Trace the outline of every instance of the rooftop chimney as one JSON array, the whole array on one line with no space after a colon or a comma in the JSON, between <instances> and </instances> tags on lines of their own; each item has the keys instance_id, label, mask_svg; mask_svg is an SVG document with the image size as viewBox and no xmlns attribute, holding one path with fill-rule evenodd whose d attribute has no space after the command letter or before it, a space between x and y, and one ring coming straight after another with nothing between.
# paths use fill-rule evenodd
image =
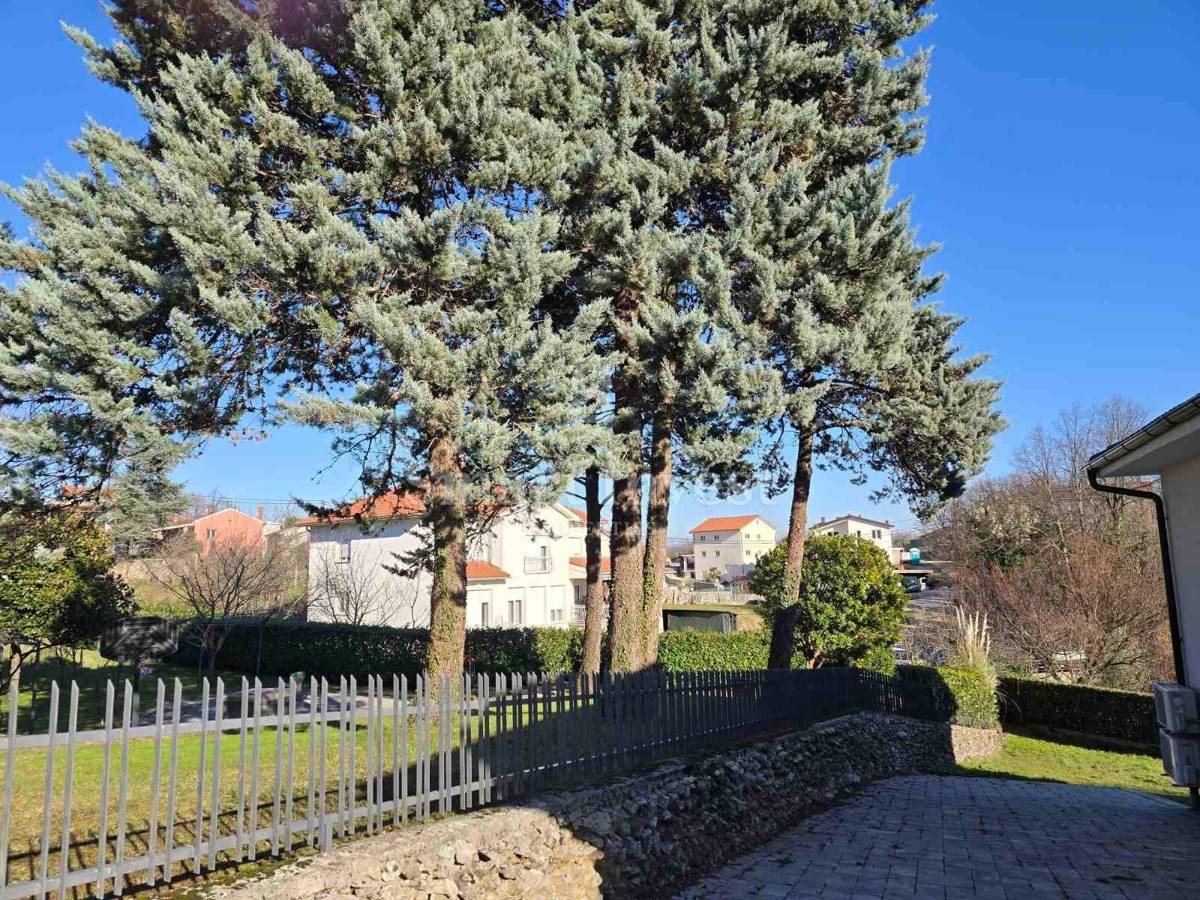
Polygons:
<instances>
[{"instance_id":1,"label":"rooftop chimney","mask_svg":"<svg viewBox=\"0 0 1200 900\"><path fill-rule=\"evenodd\" d=\"M257 507L257 518L260 520L265 520L265 507L261 505Z\"/></svg>"}]
</instances>

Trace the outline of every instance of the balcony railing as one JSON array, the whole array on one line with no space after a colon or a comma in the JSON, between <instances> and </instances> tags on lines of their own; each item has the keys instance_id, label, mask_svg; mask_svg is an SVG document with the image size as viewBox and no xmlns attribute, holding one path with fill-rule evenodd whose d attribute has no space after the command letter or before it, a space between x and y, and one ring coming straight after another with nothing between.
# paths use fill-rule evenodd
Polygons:
<instances>
[{"instance_id":1,"label":"balcony railing","mask_svg":"<svg viewBox=\"0 0 1200 900\"><path fill-rule=\"evenodd\" d=\"M541 574L551 572L551 559L547 556L526 556L524 559L524 572L527 574Z\"/></svg>"}]
</instances>

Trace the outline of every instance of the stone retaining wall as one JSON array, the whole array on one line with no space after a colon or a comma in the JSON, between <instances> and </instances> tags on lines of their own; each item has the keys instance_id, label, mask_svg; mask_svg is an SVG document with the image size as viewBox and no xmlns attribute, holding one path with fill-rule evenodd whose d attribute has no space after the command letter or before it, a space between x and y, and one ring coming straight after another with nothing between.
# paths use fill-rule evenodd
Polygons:
<instances>
[{"instance_id":1,"label":"stone retaining wall","mask_svg":"<svg viewBox=\"0 0 1200 900\"><path fill-rule=\"evenodd\" d=\"M839 718L800 732L696 760L668 762L648 772L616 780L599 787L537 797L514 805L466 814L354 841L322 855L293 864L260 881L218 893L222 896L244 900L276 898L390 898L406 900L433 898L646 898L666 896L869 781L900 774L944 770L958 760L998 750L1001 734L872 713Z\"/></svg>"}]
</instances>

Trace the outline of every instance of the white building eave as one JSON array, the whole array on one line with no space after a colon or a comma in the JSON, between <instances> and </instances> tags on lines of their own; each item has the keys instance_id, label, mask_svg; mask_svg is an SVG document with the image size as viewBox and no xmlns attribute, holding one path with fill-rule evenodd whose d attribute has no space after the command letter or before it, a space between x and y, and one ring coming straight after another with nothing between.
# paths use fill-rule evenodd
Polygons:
<instances>
[{"instance_id":1,"label":"white building eave","mask_svg":"<svg viewBox=\"0 0 1200 900\"><path fill-rule=\"evenodd\" d=\"M1087 464L1087 469L1102 478L1124 476L1148 476L1160 474L1164 469L1200 454L1200 394L1197 394L1146 424L1131 434L1094 455Z\"/></svg>"}]
</instances>

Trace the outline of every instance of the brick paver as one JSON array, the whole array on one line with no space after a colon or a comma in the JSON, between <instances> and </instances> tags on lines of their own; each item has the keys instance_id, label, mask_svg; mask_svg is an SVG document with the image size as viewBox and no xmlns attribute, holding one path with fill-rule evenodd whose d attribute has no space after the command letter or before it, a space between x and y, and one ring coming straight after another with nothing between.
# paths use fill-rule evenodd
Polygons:
<instances>
[{"instance_id":1,"label":"brick paver","mask_svg":"<svg viewBox=\"0 0 1200 900\"><path fill-rule=\"evenodd\" d=\"M681 894L680 900L719 898L835 898L839 900L888 900L892 898L1020 900L1027 898L1200 898L1200 816L1172 801L1117 789L981 778L916 776L891 779L869 787L854 801L809 819Z\"/></svg>"}]
</instances>

